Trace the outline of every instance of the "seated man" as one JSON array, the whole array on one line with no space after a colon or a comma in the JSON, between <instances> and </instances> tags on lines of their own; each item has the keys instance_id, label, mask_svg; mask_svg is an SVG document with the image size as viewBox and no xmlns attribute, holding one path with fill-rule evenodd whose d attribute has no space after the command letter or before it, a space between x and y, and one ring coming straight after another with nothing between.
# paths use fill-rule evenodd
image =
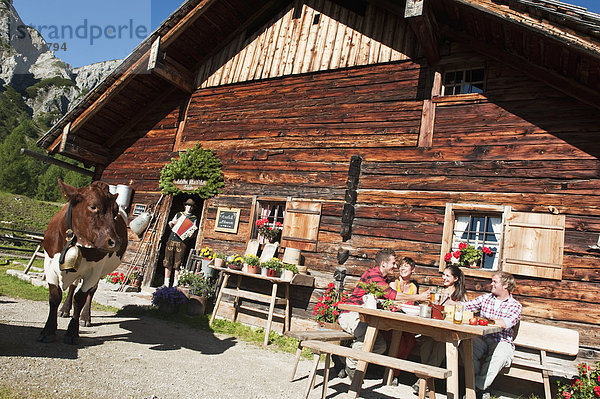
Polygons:
<instances>
[{"instance_id":1,"label":"seated man","mask_svg":"<svg viewBox=\"0 0 600 399\"><path fill-rule=\"evenodd\" d=\"M470 301L465 302L464 307L467 310L480 312L480 316L493 321L496 325L505 328L501 332L472 339L476 389L483 391L483 398L490 398L488 389L502 368L510 366L515 348L513 342L514 328L520 320L522 305L512 297L511 293L515 286L514 276L506 272L497 272L492 276L491 293L482 295Z\"/></svg>"},{"instance_id":2,"label":"seated man","mask_svg":"<svg viewBox=\"0 0 600 399\"><path fill-rule=\"evenodd\" d=\"M414 299L415 296L402 293L395 290L390 287L390 282L394 281L394 276L393 272L396 267L396 259L395 252L390 249L381 249L376 255L375 262L375 266L365 272L346 303L357 305L363 305L362 297L367 293L360 285L360 283L368 284L374 282L381 287L384 292L384 297L393 300L407 300ZM360 321L358 313L345 311L340 314L338 321L343 330L355 336L355 340L352 345L352 349L362 349L367 327L366 323ZM372 352L382 354L386 351L387 346L384 339L378 334ZM355 359L346 358L346 374L353 378L354 373L357 363Z\"/></svg>"}]
</instances>

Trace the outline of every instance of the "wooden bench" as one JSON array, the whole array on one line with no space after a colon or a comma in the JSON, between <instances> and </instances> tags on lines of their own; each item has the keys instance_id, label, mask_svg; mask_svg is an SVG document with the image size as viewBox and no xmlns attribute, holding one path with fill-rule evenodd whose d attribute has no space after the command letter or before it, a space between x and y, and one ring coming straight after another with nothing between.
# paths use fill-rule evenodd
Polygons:
<instances>
[{"instance_id":1,"label":"wooden bench","mask_svg":"<svg viewBox=\"0 0 600 399\"><path fill-rule=\"evenodd\" d=\"M354 336L342 330L330 329L318 329L320 330L300 331L289 331L285 332L285 335L298 340L295 362L290 379L290 381L294 381L299 359L300 359L303 345L303 341L310 340L325 341L341 343L342 341L353 340Z\"/></svg>"},{"instance_id":2,"label":"wooden bench","mask_svg":"<svg viewBox=\"0 0 600 399\"><path fill-rule=\"evenodd\" d=\"M308 399L311 390L313 386L320 358L320 354L325 354L324 380L322 390L322 398L326 397L329 375L330 359L333 354L340 356L361 360L371 364L375 364L394 369L401 370L413 373L421 379L419 386L419 399L424 399L426 394L427 388L429 385L429 395L430 399L435 399L435 390L433 382L433 378L444 379L449 377L452 372L444 368L437 367L401 359L389 356L358 350L328 342L312 340L307 340L303 342L303 347L311 349L315 353L313 367L310 373L305 397Z\"/></svg>"},{"instance_id":3,"label":"wooden bench","mask_svg":"<svg viewBox=\"0 0 600 399\"><path fill-rule=\"evenodd\" d=\"M544 383L545 399L551 399L551 394L549 376L571 377L577 374L576 362L565 358L577 356L579 349L579 333L575 330L529 322L521 321L514 342L516 349L512 363L510 367L501 371L503 375L535 382Z\"/></svg>"}]
</instances>

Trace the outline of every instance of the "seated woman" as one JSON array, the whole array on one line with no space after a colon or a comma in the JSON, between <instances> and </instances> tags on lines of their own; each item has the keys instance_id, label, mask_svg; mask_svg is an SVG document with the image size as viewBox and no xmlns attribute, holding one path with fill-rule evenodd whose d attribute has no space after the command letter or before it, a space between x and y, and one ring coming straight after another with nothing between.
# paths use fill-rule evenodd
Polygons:
<instances>
[{"instance_id":1,"label":"seated woman","mask_svg":"<svg viewBox=\"0 0 600 399\"><path fill-rule=\"evenodd\" d=\"M445 305L450 305L466 301L467 299L465 287L465 279L464 274L460 268L454 265L448 265L443 272L442 279L444 286L441 293L442 301L445 301ZM445 358L445 343L436 341L429 337L423 336L420 340L420 354L422 363L435 366L440 366ZM413 386L414 392L418 392L418 381Z\"/></svg>"}]
</instances>

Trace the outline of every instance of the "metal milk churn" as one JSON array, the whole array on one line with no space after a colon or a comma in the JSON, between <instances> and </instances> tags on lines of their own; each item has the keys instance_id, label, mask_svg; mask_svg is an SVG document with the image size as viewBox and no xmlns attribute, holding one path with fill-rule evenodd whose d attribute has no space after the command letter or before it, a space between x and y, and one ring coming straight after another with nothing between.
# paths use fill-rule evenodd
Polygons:
<instances>
[{"instance_id":1,"label":"metal milk churn","mask_svg":"<svg viewBox=\"0 0 600 399\"><path fill-rule=\"evenodd\" d=\"M148 211L142 213L129 223L130 228L135 234L140 235L143 233L148 226L152 217L152 216Z\"/></svg>"}]
</instances>

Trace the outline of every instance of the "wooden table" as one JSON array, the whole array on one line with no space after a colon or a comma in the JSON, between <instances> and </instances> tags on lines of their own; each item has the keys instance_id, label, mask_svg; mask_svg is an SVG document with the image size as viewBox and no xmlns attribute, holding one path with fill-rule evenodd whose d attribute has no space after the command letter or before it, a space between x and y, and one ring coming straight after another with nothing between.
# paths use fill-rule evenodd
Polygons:
<instances>
[{"instance_id":1,"label":"wooden table","mask_svg":"<svg viewBox=\"0 0 600 399\"><path fill-rule=\"evenodd\" d=\"M355 305L339 304L340 309L359 313L360 319L368 325L362 350L371 352L379 330L394 330L393 337L388 353L392 356L396 355L399 345L401 336L404 331L411 333L429 336L437 341L446 342L446 356L447 368L453 372L447 382L447 397L453 399L459 398L458 347L459 341L462 341L465 371L466 399L475 399L475 383L473 365L473 353L472 338L500 332L502 328L494 325L482 326L474 326L467 324L457 325L449 321L427 318L423 318L399 312L394 312L377 309L370 309ZM358 397L368 363L359 361L351 387ZM391 372L387 376L388 385L391 381Z\"/></svg>"},{"instance_id":2,"label":"wooden table","mask_svg":"<svg viewBox=\"0 0 600 399\"><path fill-rule=\"evenodd\" d=\"M210 267L225 274L217 297L209 325L212 325L224 293L235 297L232 321L236 320L238 311L241 306L239 298L244 298L263 303L269 304L269 311L258 308L251 308L252 311L268 314L267 325L264 340L264 345L267 346L275 309L275 305L285 305L285 310L283 315L276 315L284 318L284 332L289 330L290 316L290 302L289 298L290 286L290 281L284 280L280 278L263 276L259 274L252 274L232 269L213 266ZM241 281L245 277L264 280L270 282L272 285L271 295L241 289ZM236 288L226 288L231 275L237 275L237 281ZM283 284L285 288L285 297L277 297L278 286Z\"/></svg>"}]
</instances>

